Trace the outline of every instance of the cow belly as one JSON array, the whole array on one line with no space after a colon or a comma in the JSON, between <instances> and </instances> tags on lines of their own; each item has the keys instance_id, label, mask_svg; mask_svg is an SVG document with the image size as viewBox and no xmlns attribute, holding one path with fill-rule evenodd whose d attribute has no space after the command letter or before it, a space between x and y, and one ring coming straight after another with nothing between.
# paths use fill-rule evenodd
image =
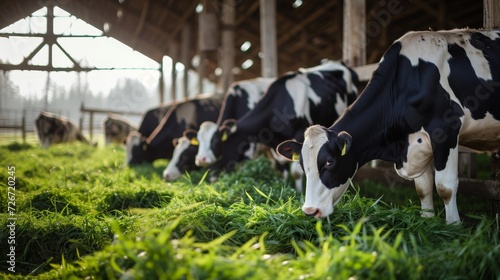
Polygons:
<instances>
[{"instance_id":1,"label":"cow belly","mask_svg":"<svg viewBox=\"0 0 500 280\"><path fill-rule=\"evenodd\" d=\"M486 113L485 118L477 120L473 119L468 111L469 110L465 110L466 114L459 138L460 145L479 151L496 151L500 150L500 120L495 120L490 113Z\"/></svg>"}]
</instances>

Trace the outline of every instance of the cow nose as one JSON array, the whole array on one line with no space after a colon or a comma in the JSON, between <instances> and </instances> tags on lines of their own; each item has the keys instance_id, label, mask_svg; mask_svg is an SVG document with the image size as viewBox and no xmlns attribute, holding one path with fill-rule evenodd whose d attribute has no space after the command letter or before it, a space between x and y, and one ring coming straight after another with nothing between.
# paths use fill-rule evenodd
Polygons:
<instances>
[{"instance_id":1,"label":"cow nose","mask_svg":"<svg viewBox=\"0 0 500 280\"><path fill-rule=\"evenodd\" d=\"M171 176L169 174L165 174L164 176L164 180L166 181L170 181L171 180Z\"/></svg>"},{"instance_id":2,"label":"cow nose","mask_svg":"<svg viewBox=\"0 0 500 280\"><path fill-rule=\"evenodd\" d=\"M206 157L199 157L197 158L196 159L196 164L200 166L202 166L206 165L206 161L207 161Z\"/></svg>"},{"instance_id":3,"label":"cow nose","mask_svg":"<svg viewBox=\"0 0 500 280\"><path fill-rule=\"evenodd\" d=\"M319 209L311 207L307 207L303 209L303 213L307 216L313 217L317 217L321 216L321 211Z\"/></svg>"}]
</instances>

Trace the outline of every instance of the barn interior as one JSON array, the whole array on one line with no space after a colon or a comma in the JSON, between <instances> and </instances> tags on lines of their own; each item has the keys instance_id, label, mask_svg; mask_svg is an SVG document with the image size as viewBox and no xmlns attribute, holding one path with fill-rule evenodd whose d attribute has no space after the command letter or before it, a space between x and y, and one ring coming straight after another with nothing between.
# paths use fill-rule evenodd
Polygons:
<instances>
[{"instance_id":1,"label":"barn interior","mask_svg":"<svg viewBox=\"0 0 500 280\"><path fill-rule=\"evenodd\" d=\"M390 44L405 33L412 30L434 30L460 28L482 28L484 15L491 9L484 9L491 1L461 0L392 0L378 1L352 0L338 1L298 0L263 0L259 1L225 0L178 1L172 0L43 0L39 1L23 0L5 0L0 2L0 29L29 15L44 6L50 7L57 6L101 30L105 36L113 37L161 64L163 56L170 56L173 61L183 63L203 77L226 88L230 82L262 76L274 76L303 67L311 67L319 64L325 58L345 61L350 66L359 67L376 63ZM0 70L83 71L94 70L80 66L76 60L74 68L58 69L50 64L36 67L30 64L28 56L23 63L16 65L0 63ZM59 35L55 35L48 31L44 36L45 44L55 44ZM168 95L173 89L160 89L160 101L169 100ZM374 68L368 68L368 72L360 75L364 81ZM30 36L25 34L1 34L1 36ZM270 66L271 72L265 72Z\"/></svg>"},{"instance_id":2,"label":"barn interior","mask_svg":"<svg viewBox=\"0 0 500 280\"><path fill-rule=\"evenodd\" d=\"M48 18L55 5L103 31L104 36L113 37L161 64L165 55L187 66L184 71L192 70L198 73L200 78L205 78L219 85L222 91L232 82L261 76L270 77L303 67L310 67L320 64L324 58L342 60L357 71L362 81L366 82L374 68L390 44L408 31L465 28L500 28L500 4L498 0L387 0L375 1L357 0L331 1L309 0L202 0L196 1L154 0L1 0L0 5L0 29L28 16L43 7L48 7ZM82 67L76 60L72 68L57 68L50 63L44 66L31 65L29 55L21 64L0 63L0 70L74 71L81 72L97 70L91 67ZM461 185L461 191L486 198L492 198L494 212L500 212L498 182L470 186ZM173 83L167 88L159 87L159 102L171 100L176 87L183 87L185 96L192 95L187 93L187 79L180 84ZM50 32L48 27L48 33L35 35L44 37L44 44L55 45L59 36ZM389 175L373 169L373 176L385 180ZM16 34L0 33L1 37L30 36L35 34ZM203 92L200 82L199 92ZM172 77L177 74L173 70Z\"/></svg>"}]
</instances>

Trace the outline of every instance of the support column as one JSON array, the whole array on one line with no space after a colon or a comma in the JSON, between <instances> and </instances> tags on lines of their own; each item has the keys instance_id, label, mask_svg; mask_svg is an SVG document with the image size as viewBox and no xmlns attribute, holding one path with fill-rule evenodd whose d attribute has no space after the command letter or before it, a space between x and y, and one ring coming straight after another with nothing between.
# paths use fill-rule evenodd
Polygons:
<instances>
[{"instance_id":1,"label":"support column","mask_svg":"<svg viewBox=\"0 0 500 280\"><path fill-rule=\"evenodd\" d=\"M349 67L361 66L366 64L366 5L365 0L344 0L344 15L343 38L343 60Z\"/></svg>"},{"instance_id":2,"label":"support column","mask_svg":"<svg viewBox=\"0 0 500 280\"><path fill-rule=\"evenodd\" d=\"M277 46L276 23L276 0L260 0L260 21L261 43L261 49L263 54L262 61L262 77L270 78L277 77Z\"/></svg>"},{"instance_id":3,"label":"support column","mask_svg":"<svg viewBox=\"0 0 500 280\"><path fill-rule=\"evenodd\" d=\"M235 15L236 11L235 8L236 4L235 0L224 0L222 10L222 52L220 56L221 60L222 74L220 86L223 92L226 92L227 89L234 80L233 70L234 66L234 59L235 55L234 42Z\"/></svg>"},{"instance_id":4,"label":"support column","mask_svg":"<svg viewBox=\"0 0 500 280\"><path fill-rule=\"evenodd\" d=\"M173 101L177 99L176 97L177 79L176 63L178 62L178 47L176 43L171 41L170 46L170 50L172 62L171 77L171 88L170 95L171 101Z\"/></svg>"},{"instance_id":5,"label":"support column","mask_svg":"<svg viewBox=\"0 0 500 280\"><path fill-rule=\"evenodd\" d=\"M483 0L483 26L485 29L489 29L500 28L500 2L497 0Z\"/></svg>"},{"instance_id":6,"label":"support column","mask_svg":"<svg viewBox=\"0 0 500 280\"><path fill-rule=\"evenodd\" d=\"M500 28L500 4L498 0L483 0L483 25L485 29L491 29ZM492 154L491 161L491 178L496 181L500 183L500 152ZM492 216L498 218L500 214L500 200L496 200L492 199Z\"/></svg>"},{"instance_id":7,"label":"support column","mask_svg":"<svg viewBox=\"0 0 500 280\"><path fill-rule=\"evenodd\" d=\"M160 63L159 72L160 76L159 77L159 104L161 104L164 102L165 98L165 94L164 75L164 67L163 58Z\"/></svg>"},{"instance_id":8,"label":"support column","mask_svg":"<svg viewBox=\"0 0 500 280\"><path fill-rule=\"evenodd\" d=\"M203 79L207 76L206 66L208 62L207 58L210 54L214 54L217 50L219 43L217 28L217 17L213 10L213 4L212 0L202 0L203 6L203 11L199 15L199 53L200 63L198 67L199 81L199 93L204 93L203 84Z\"/></svg>"},{"instance_id":9,"label":"support column","mask_svg":"<svg viewBox=\"0 0 500 280\"><path fill-rule=\"evenodd\" d=\"M182 39L181 62L184 66L184 72L182 80L183 94L183 95L186 99L189 95L188 88L189 82L188 71L190 67L191 61L190 51L191 41L191 27L190 25L186 23L183 27L182 32Z\"/></svg>"}]
</instances>

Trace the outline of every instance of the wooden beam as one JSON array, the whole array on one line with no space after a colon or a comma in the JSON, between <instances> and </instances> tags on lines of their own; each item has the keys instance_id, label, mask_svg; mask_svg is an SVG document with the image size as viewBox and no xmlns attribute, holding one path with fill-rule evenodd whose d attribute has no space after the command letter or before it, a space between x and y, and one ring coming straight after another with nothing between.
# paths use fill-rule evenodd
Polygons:
<instances>
[{"instance_id":1,"label":"wooden beam","mask_svg":"<svg viewBox=\"0 0 500 280\"><path fill-rule=\"evenodd\" d=\"M137 25L134 32L132 42L130 45L131 48L134 49L137 41L137 39L143 28L145 24L146 19L149 9L150 4L150 0L145 0L143 6L141 13L138 24Z\"/></svg>"},{"instance_id":2,"label":"wooden beam","mask_svg":"<svg viewBox=\"0 0 500 280\"><path fill-rule=\"evenodd\" d=\"M234 25L237 27L249 18L252 14L256 12L259 7L259 1L253 1L250 7L246 9L243 13L239 14L238 13L238 17L235 22Z\"/></svg>"},{"instance_id":3,"label":"wooden beam","mask_svg":"<svg viewBox=\"0 0 500 280\"><path fill-rule=\"evenodd\" d=\"M413 3L413 4L421 9L426 13L432 16L438 20L439 21L442 17L440 13L439 14L439 9L437 9L431 6L427 3L425 3L420 0L415 0L411 2ZM457 22L451 19L446 19L444 23L446 24L446 26L451 28L455 27L459 27L462 25Z\"/></svg>"},{"instance_id":4,"label":"wooden beam","mask_svg":"<svg viewBox=\"0 0 500 280\"><path fill-rule=\"evenodd\" d=\"M263 55L261 62L262 64L261 73L262 71L262 77L272 78L273 77L277 77L277 63L278 59L277 54L276 26L276 0L260 0L260 21L261 43L261 48Z\"/></svg>"},{"instance_id":5,"label":"wooden beam","mask_svg":"<svg viewBox=\"0 0 500 280\"><path fill-rule=\"evenodd\" d=\"M177 77L176 64L178 61L178 49L179 49L177 44L175 41L171 41L170 44L169 48L170 56L172 60L171 79L171 81L170 100L173 101L177 99L176 93L177 85Z\"/></svg>"},{"instance_id":6,"label":"wooden beam","mask_svg":"<svg viewBox=\"0 0 500 280\"><path fill-rule=\"evenodd\" d=\"M327 12L329 8L337 4L337 2L335 1L325 1L327 2L323 3L322 8L317 10L313 13L309 15L298 23L294 23L294 27L282 35L278 40L278 45L281 45L299 32L307 27L311 22L315 20L319 17L323 15Z\"/></svg>"},{"instance_id":7,"label":"wooden beam","mask_svg":"<svg viewBox=\"0 0 500 280\"><path fill-rule=\"evenodd\" d=\"M189 95L188 88L189 83L188 82L188 72L190 68L191 62L190 50L191 48L191 27L188 23L183 26L182 32L181 45L181 62L184 66L184 72L182 80L183 95L186 99Z\"/></svg>"},{"instance_id":8,"label":"wooden beam","mask_svg":"<svg viewBox=\"0 0 500 280\"><path fill-rule=\"evenodd\" d=\"M354 184L359 184L366 180L373 181L388 185L398 185L414 187L414 181L406 180L401 177L395 172L394 168L378 167L373 168L366 165L363 165L356 173L353 179ZM463 178L459 178L459 185L458 192L467 195L471 195L489 199L500 200L500 182L491 180L483 180Z\"/></svg>"},{"instance_id":9,"label":"wooden beam","mask_svg":"<svg viewBox=\"0 0 500 280\"><path fill-rule=\"evenodd\" d=\"M500 2L497 0L484 0L483 3L483 26L484 28L489 29L500 28Z\"/></svg>"},{"instance_id":10,"label":"wooden beam","mask_svg":"<svg viewBox=\"0 0 500 280\"><path fill-rule=\"evenodd\" d=\"M234 80L233 72L235 56L234 32L235 26L235 22L236 8L235 10L236 0L224 0L222 5L222 55L221 60L222 76L220 80L220 87L222 92L226 92L227 89Z\"/></svg>"},{"instance_id":11,"label":"wooden beam","mask_svg":"<svg viewBox=\"0 0 500 280\"><path fill-rule=\"evenodd\" d=\"M176 36L182 29L184 25L189 24L187 21L188 18L194 13L195 13L195 10L196 6L200 3L197 1L191 1L191 4L183 15L180 17L179 22L173 30L171 34L172 36Z\"/></svg>"},{"instance_id":12,"label":"wooden beam","mask_svg":"<svg viewBox=\"0 0 500 280\"><path fill-rule=\"evenodd\" d=\"M344 0L344 20L343 43L343 60L347 65L351 67L365 65L366 63L366 5L365 0Z\"/></svg>"}]
</instances>

